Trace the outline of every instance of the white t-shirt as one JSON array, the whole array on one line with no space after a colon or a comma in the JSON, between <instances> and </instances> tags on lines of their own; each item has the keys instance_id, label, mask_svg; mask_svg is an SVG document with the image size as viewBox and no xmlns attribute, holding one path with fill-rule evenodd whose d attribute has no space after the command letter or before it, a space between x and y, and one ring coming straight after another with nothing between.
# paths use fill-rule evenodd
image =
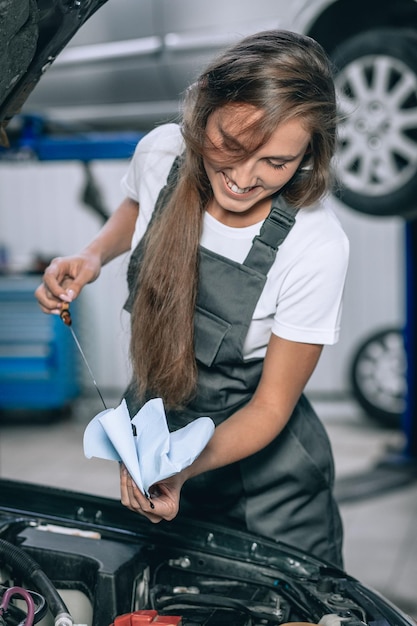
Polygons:
<instances>
[{"instance_id":1,"label":"white t-shirt","mask_svg":"<svg viewBox=\"0 0 417 626\"><path fill-rule=\"evenodd\" d=\"M244 359L264 357L271 333L288 340L306 343L323 344L335 344L339 338L343 291L349 255L349 246L347 238L332 209L322 203L316 206L298 210L295 224L278 251L276 259L268 274L266 283L256 307L244 346ZM158 194L165 183L174 159L184 148L180 127L175 124L166 124L148 133L139 143L127 172L122 181L122 187L127 196L139 202L140 209L132 244L132 251L144 234L151 218ZM240 263L244 261L251 247L253 238L258 234L262 223L242 228L228 227L205 212L201 244L205 248Z\"/></svg>"}]
</instances>

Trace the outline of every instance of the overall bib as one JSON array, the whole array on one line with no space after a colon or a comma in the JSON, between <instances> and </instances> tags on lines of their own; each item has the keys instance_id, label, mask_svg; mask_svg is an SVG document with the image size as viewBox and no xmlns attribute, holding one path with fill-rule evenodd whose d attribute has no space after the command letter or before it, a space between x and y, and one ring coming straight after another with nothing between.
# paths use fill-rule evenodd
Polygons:
<instances>
[{"instance_id":1,"label":"overall bib","mask_svg":"<svg viewBox=\"0 0 417 626\"><path fill-rule=\"evenodd\" d=\"M342 527L337 506L332 495L334 476L333 458L326 431L303 394L283 431L263 450L239 462L206 473L185 482L181 494L181 514L239 527L269 538L296 546L342 567ZM243 360L243 346L253 313L280 245L294 222L293 211L276 195L271 210L242 265L200 246L199 281L195 319L195 353L198 369L198 384L196 396L182 411L167 411L169 429L174 431L200 416L210 416L217 425L247 403L254 394L262 373L263 359ZM134 282L142 252L140 243L132 255L128 276L131 292L125 308L130 309L133 296ZM139 408L131 385L125 395L132 416ZM161 210L166 200L167 187L159 195L155 211Z\"/></svg>"}]
</instances>

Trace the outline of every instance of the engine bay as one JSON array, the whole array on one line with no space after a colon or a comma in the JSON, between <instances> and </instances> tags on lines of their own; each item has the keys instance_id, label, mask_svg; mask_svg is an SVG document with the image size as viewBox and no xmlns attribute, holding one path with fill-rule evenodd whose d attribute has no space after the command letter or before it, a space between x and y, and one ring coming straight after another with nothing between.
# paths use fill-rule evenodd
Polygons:
<instances>
[{"instance_id":1,"label":"engine bay","mask_svg":"<svg viewBox=\"0 0 417 626\"><path fill-rule=\"evenodd\" d=\"M355 626L367 624L371 626L406 625L415 623L374 592L368 589L342 571L294 549L244 533L191 520L153 525L126 510L116 501L5 481L0 481L1 500L0 515L0 624L10 626L38 624L45 626L128 626L147 623L160 623L184 626L268 626L298 622L319 623L323 626Z\"/></svg>"}]
</instances>

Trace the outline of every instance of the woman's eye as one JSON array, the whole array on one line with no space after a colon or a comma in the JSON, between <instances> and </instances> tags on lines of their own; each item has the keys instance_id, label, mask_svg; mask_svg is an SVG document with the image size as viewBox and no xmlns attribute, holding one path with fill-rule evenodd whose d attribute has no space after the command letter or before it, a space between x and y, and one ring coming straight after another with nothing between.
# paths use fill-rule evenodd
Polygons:
<instances>
[{"instance_id":1,"label":"woman's eye","mask_svg":"<svg viewBox=\"0 0 417 626\"><path fill-rule=\"evenodd\" d=\"M286 167L286 163L276 163L272 161L268 160L267 159L267 163L273 168L279 170L283 169Z\"/></svg>"}]
</instances>

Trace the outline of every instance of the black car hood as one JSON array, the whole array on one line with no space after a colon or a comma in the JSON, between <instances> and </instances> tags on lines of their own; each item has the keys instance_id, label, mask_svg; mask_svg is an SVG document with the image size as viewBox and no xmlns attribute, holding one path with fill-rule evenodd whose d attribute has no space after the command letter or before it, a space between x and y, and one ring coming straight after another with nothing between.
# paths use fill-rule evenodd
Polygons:
<instances>
[{"instance_id":1,"label":"black car hood","mask_svg":"<svg viewBox=\"0 0 417 626\"><path fill-rule=\"evenodd\" d=\"M42 571L43 580L49 580L61 588L82 591L94 607L91 626L108 626L115 617L136 608L183 616L183 626L212 626L262 624L266 626L301 621L324 626L413 626L414 622L376 593L342 571L297 549L237 530L190 519L154 525L122 506L119 501L30 484L0 479L0 561L12 571L21 569L25 577L31 578L23 565L28 559L36 572ZM161 622L166 618L154 619Z\"/></svg>"},{"instance_id":2,"label":"black car hood","mask_svg":"<svg viewBox=\"0 0 417 626\"><path fill-rule=\"evenodd\" d=\"M0 82L0 144L7 145L5 129L12 117L16 115L44 73L53 62L57 56L85 22L108 0L0 0L0 57L1 61Z\"/></svg>"}]
</instances>

